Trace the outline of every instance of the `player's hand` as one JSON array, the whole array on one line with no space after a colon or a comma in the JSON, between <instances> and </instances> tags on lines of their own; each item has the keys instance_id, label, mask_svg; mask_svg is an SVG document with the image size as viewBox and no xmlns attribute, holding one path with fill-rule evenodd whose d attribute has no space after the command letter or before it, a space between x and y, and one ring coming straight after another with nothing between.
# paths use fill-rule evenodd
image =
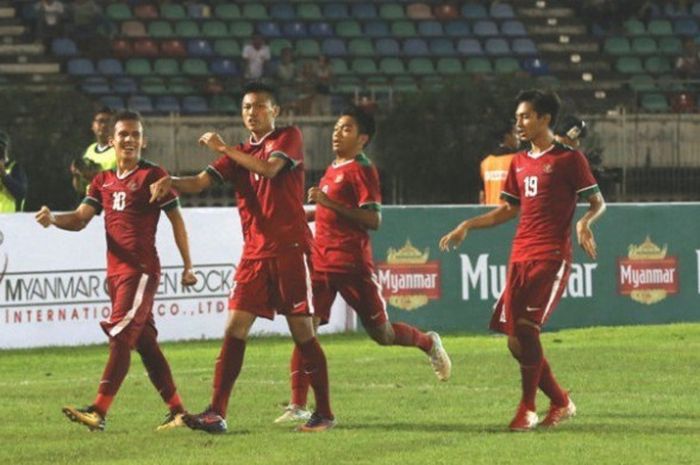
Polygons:
<instances>
[{"instance_id":1,"label":"player's hand","mask_svg":"<svg viewBox=\"0 0 700 465\"><path fill-rule=\"evenodd\" d=\"M594 260L597 258L597 246L592 232L588 223L579 221L576 226L576 230L578 243L590 258Z\"/></svg>"},{"instance_id":2,"label":"player's hand","mask_svg":"<svg viewBox=\"0 0 700 465\"><path fill-rule=\"evenodd\" d=\"M35 218L37 222L41 225L46 228L50 226L55 221L55 217L47 206L42 206L40 210L35 214Z\"/></svg>"},{"instance_id":3,"label":"player's hand","mask_svg":"<svg viewBox=\"0 0 700 465\"><path fill-rule=\"evenodd\" d=\"M163 177L150 185L149 187L151 194L149 202L152 203L160 200L170 192L172 187L172 180L169 175Z\"/></svg>"},{"instance_id":4,"label":"player's hand","mask_svg":"<svg viewBox=\"0 0 700 465\"><path fill-rule=\"evenodd\" d=\"M327 198L326 194L322 191L320 187L314 186L309 189L308 194L308 202L312 203L316 203L322 205L327 205Z\"/></svg>"},{"instance_id":5,"label":"player's hand","mask_svg":"<svg viewBox=\"0 0 700 465\"><path fill-rule=\"evenodd\" d=\"M445 251L455 250L464 240L467 236L468 232L468 228L462 223L457 227L453 230L441 238L439 242L439 246L440 250Z\"/></svg>"},{"instance_id":6,"label":"player's hand","mask_svg":"<svg viewBox=\"0 0 700 465\"><path fill-rule=\"evenodd\" d=\"M197 283L197 278L192 268L185 268L182 274L181 280L181 284L184 286L189 286L193 285Z\"/></svg>"},{"instance_id":7,"label":"player's hand","mask_svg":"<svg viewBox=\"0 0 700 465\"><path fill-rule=\"evenodd\" d=\"M225 149L226 145L222 138L218 133L212 132L208 132L200 136L199 143L206 146L213 151L219 152Z\"/></svg>"}]
</instances>

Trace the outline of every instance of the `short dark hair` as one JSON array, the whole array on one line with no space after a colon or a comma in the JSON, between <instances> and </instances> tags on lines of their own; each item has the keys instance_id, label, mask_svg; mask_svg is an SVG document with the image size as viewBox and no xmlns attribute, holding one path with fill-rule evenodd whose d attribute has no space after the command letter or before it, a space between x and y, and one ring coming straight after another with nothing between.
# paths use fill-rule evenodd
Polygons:
<instances>
[{"instance_id":1,"label":"short dark hair","mask_svg":"<svg viewBox=\"0 0 700 465\"><path fill-rule=\"evenodd\" d=\"M370 113L357 106L349 106L342 111L340 116L348 116L353 118L357 124L359 133L369 136L365 145L369 144L375 133L376 129L375 119Z\"/></svg>"},{"instance_id":2,"label":"short dark hair","mask_svg":"<svg viewBox=\"0 0 700 465\"><path fill-rule=\"evenodd\" d=\"M536 89L521 91L516 98L516 104L527 102L531 103L535 112L539 115L549 114L551 118L549 125L552 129L556 124L557 118L561 105L560 99L556 93L552 91L544 91Z\"/></svg>"},{"instance_id":3,"label":"short dark hair","mask_svg":"<svg viewBox=\"0 0 700 465\"><path fill-rule=\"evenodd\" d=\"M242 97L250 93L264 93L268 95L272 103L276 105L277 101L276 89L272 85L259 81L252 81L247 83L243 86L242 93Z\"/></svg>"},{"instance_id":4,"label":"short dark hair","mask_svg":"<svg viewBox=\"0 0 700 465\"><path fill-rule=\"evenodd\" d=\"M132 110L122 110L117 112L112 115L111 123L112 133L118 122L123 121L135 121L141 123L143 126L143 119L140 113L136 111Z\"/></svg>"},{"instance_id":5,"label":"short dark hair","mask_svg":"<svg viewBox=\"0 0 700 465\"><path fill-rule=\"evenodd\" d=\"M102 114L106 114L112 116L113 116L115 112L112 108L105 106L103 106L94 112L93 117L94 118L98 116L96 115Z\"/></svg>"}]
</instances>

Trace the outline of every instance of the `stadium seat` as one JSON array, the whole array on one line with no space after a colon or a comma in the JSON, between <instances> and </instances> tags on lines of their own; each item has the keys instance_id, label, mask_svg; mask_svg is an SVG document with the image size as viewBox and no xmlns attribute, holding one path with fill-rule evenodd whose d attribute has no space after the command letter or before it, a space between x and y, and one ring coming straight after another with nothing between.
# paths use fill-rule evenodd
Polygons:
<instances>
[{"instance_id":1,"label":"stadium seat","mask_svg":"<svg viewBox=\"0 0 700 465\"><path fill-rule=\"evenodd\" d=\"M277 20L286 21L296 20L296 14L295 9L292 4L288 3L275 3L270 5L269 13L270 17Z\"/></svg>"},{"instance_id":2,"label":"stadium seat","mask_svg":"<svg viewBox=\"0 0 700 465\"><path fill-rule=\"evenodd\" d=\"M352 17L361 20L365 20L377 18L378 14L376 7L373 3L352 3L350 7L350 12Z\"/></svg>"},{"instance_id":3,"label":"stadium seat","mask_svg":"<svg viewBox=\"0 0 700 465\"><path fill-rule=\"evenodd\" d=\"M526 29L524 25L521 21L515 20L507 20L502 23L501 27L501 31L504 35L513 37L514 36L518 37L521 36L528 36Z\"/></svg>"},{"instance_id":4,"label":"stadium seat","mask_svg":"<svg viewBox=\"0 0 700 465\"><path fill-rule=\"evenodd\" d=\"M422 76L427 75L433 75L436 71L432 62L429 58L411 58L408 63L408 70L410 74Z\"/></svg>"},{"instance_id":5,"label":"stadium seat","mask_svg":"<svg viewBox=\"0 0 700 465\"><path fill-rule=\"evenodd\" d=\"M471 30L469 24L465 21L456 20L458 21L449 21L444 27L445 32L448 36L457 37L465 37L471 35Z\"/></svg>"},{"instance_id":6,"label":"stadium seat","mask_svg":"<svg viewBox=\"0 0 700 465\"><path fill-rule=\"evenodd\" d=\"M646 34L646 27L644 23L637 19L629 19L624 22L623 25L626 35L630 35L633 36L642 35Z\"/></svg>"},{"instance_id":7,"label":"stadium seat","mask_svg":"<svg viewBox=\"0 0 700 465\"><path fill-rule=\"evenodd\" d=\"M652 37L648 36L643 36L641 37L635 37L632 41L631 46L633 53L647 55L656 53L658 52L656 41Z\"/></svg>"},{"instance_id":8,"label":"stadium seat","mask_svg":"<svg viewBox=\"0 0 700 465\"><path fill-rule=\"evenodd\" d=\"M671 65L669 61L666 57L656 56L651 56L646 59L644 67L647 72L654 74L658 74L670 72L672 69Z\"/></svg>"},{"instance_id":9,"label":"stadium seat","mask_svg":"<svg viewBox=\"0 0 700 465\"><path fill-rule=\"evenodd\" d=\"M352 72L358 75L364 75L377 74L378 70L376 64L373 59L369 58L357 58L352 60L351 68Z\"/></svg>"},{"instance_id":10,"label":"stadium seat","mask_svg":"<svg viewBox=\"0 0 700 465\"><path fill-rule=\"evenodd\" d=\"M452 40L445 38L434 38L429 41L429 49L431 54L439 56L454 56L458 54L455 48Z\"/></svg>"},{"instance_id":11,"label":"stadium seat","mask_svg":"<svg viewBox=\"0 0 700 465\"><path fill-rule=\"evenodd\" d=\"M614 55L627 55L631 53L631 47L628 37L610 37L605 40L603 48L607 53Z\"/></svg>"},{"instance_id":12,"label":"stadium seat","mask_svg":"<svg viewBox=\"0 0 700 465\"><path fill-rule=\"evenodd\" d=\"M213 21L205 21L202 25L202 35L209 38L226 38L229 36L229 32L226 23L222 21L215 20Z\"/></svg>"},{"instance_id":13,"label":"stadium seat","mask_svg":"<svg viewBox=\"0 0 700 465\"><path fill-rule=\"evenodd\" d=\"M190 3L186 5L187 9L187 12L186 16L195 19L209 18L211 15L211 10L209 6L210 5L206 5L198 3Z\"/></svg>"},{"instance_id":14,"label":"stadium seat","mask_svg":"<svg viewBox=\"0 0 700 465\"><path fill-rule=\"evenodd\" d=\"M280 56L283 49L288 48L294 48L290 40L286 39L278 38L272 40L269 44L272 56Z\"/></svg>"},{"instance_id":15,"label":"stadium seat","mask_svg":"<svg viewBox=\"0 0 700 465\"><path fill-rule=\"evenodd\" d=\"M440 37L444 36L443 28L441 23L437 21L429 20L431 21L422 21L418 22L418 34L424 37Z\"/></svg>"},{"instance_id":16,"label":"stadium seat","mask_svg":"<svg viewBox=\"0 0 700 465\"><path fill-rule=\"evenodd\" d=\"M78 76L85 76L94 75L96 72L93 64L91 60L84 58L71 58L67 63L67 70L68 74Z\"/></svg>"},{"instance_id":17,"label":"stadium seat","mask_svg":"<svg viewBox=\"0 0 700 465\"><path fill-rule=\"evenodd\" d=\"M382 92L387 93L391 91L391 86L389 80L386 76L371 76L366 79L366 87L372 90L376 93Z\"/></svg>"},{"instance_id":18,"label":"stadium seat","mask_svg":"<svg viewBox=\"0 0 700 465\"><path fill-rule=\"evenodd\" d=\"M333 28L330 23L324 21L322 22L314 22L309 24L308 28L308 32L310 36L318 38L324 38L331 37L335 34Z\"/></svg>"},{"instance_id":19,"label":"stadium seat","mask_svg":"<svg viewBox=\"0 0 700 465\"><path fill-rule=\"evenodd\" d=\"M121 110L125 109L125 105L123 100L121 97L114 95L106 95L99 98L100 104L114 110Z\"/></svg>"},{"instance_id":20,"label":"stadium seat","mask_svg":"<svg viewBox=\"0 0 700 465\"><path fill-rule=\"evenodd\" d=\"M641 96L640 103L641 109L652 112L669 112L669 107L668 102L666 98L663 94L657 93L646 93Z\"/></svg>"},{"instance_id":21,"label":"stadium seat","mask_svg":"<svg viewBox=\"0 0 700 465\"><path fill-rule=\"evenodd\" d=\"M460 60L456 58L441 58L437 60L436 70L439 74L446 75L458 75L463 73L464 71L462 64Z\"/></svg>"},{"instance_id":22,"label":"stadium seat","mask_svg":"<svg viewBox=\"0 0 700 465\"><path fill-rule=\"evenodd\" d=\"M365 56L371 57L375 55L374 47L372 41L368 39L355 38L350 40L348 44L348 51L350 55L356 56L360 57Z\"/></svg>"},{"instance_id":23,"label":"stadium seat","mask_svg":"<svg viewBox=\"0 0 700 465\"><path fill-rule=\"evenodd\" d=\"M169 39L171 40L166 40L161 43L161 51L164 56L175 57L183 57L187 55L186 49L184 44L181 40L175 39Z\"/></svg>"},{"instance_id":24,"label":"stadium seat","mask_svg":"<svg viewBox=\"0 0 700 465\"><path fill-rule=\"evenodd\" d=\"M333 87L334 92L346 94L353 94L359 91L362 87L362 81L358 77L354 76L344 76L337 80L337 81Z\"/></svg>"},{"instance_id":25,"label":"stadium seat","mask_svg":"<svg viewBox=\"0 0 700 465\"><path fill-rule=\"evenodd\" d=\"M397 75L406 74L406 69L403 62L399 58L391 57L385 57L380 60L379 67L380 71L386 75L392 76Z\"/></svg>"},{"instance_id":26,"label":"stadium seat","mask_svg":"<svg viewBox=\"0 0 700 465\"><path fill-rule=\"evenodd\" d=\"M417 92L419 89L416 80L412 76L406 75L400 75L394 77L392 82L392 86L395 92L402 93L410 93Z\"/></svg>"},{"instance_id":27,"label":"stadium seat","mask_svg":"<svg viewBox=\"0 0 700 465\"><path fill-rule=\"evenodd\" d=\"M132 13L128 5L121 3L112 3L107 6L105 12L106 16L112 21L119 22L127 20L132 18Z\"/></svg>"},{"instance_id":28,"label":"stadium seat","mask_svg":"<svg viewBox=\"0 0 700 465\"><path fill-rule=\"evenodd\" d=\"M471 58L466 61L465 68L465 72L469 74L486 74L494 72L490 61L486 58L476 57L478 58Z\"/></svg>"},{"instance_id":29,"label":"stadium seat","mask_svg":"<svg viewBox=\"0 0 700 465\"><path fill-rule=\"evenodd\" d=\"M402 38L415 37L417 34L414 23L409 21L404 21L402 20L393 22L391 26L391 32L394 37Z\"/></svg>"},{"instance_id":30,"label":"stadium seat","mask_svg":"<svg viewBox=\"0 0 700 465\"><path fill-rule=\"evenodd\" d=\"M296 14L298 18L308 21L311 20L319 20L323 19L320 6L316 3L302 3L297 6Z\"/></svg>"},{"instance_id":31,"label":"stadium seat","mask_svg":"<svg viewBox=\"0 0 700 465\"><path fill-rule=\"evenodd\" d=\"M126 104L128 109L137 111L141 113L150 113L154 111L153 106L150 97L143 95L134 95L127 98Z\"/></svg>"},{"instance_id":32,"label":"stadium seat","mask_svg":"<svg viewBox=\"0 0 700 465\"><path fill-rule=\"evenodd\" d=\"M481 44L477 39L468 38L464 38L459 40L457 47L457 51L462 55L469 56L479 56L484 54Z\"/></svg>"},{"instance_id":33,"label":"stadium seat","mask_svg":"<svg viewBox=\"0 0 700 465\"><path fill-rule=\"evenodd\" d=\"M330 61L332 71L335 76L340 76L349 74L350 70L347 63L344 59L340 58L332 58Z\"/></svg>"},{"instance_id":34,"label":"stadium seat","mask_svg":"<svg viewBox=\"0 0 700 465\"><path fill-rule=\"evenodd\" d=\"M546 89L557 89L561 88L561 82L557 76L551 75L544 75L536 78L536 82L539 87Z\"/></svg>"},{"instance_id":35,"label":"stadium seat","mask_svg":"<svg viewBox=\"0 0 700 465\"><path fill-rule=\"evenodd\" d=\"M235 57L237 58L241 56L241 49L239 44L237 40L231 39L218 39L214 41L213 49L216 55L226 57Z\"/></svg>"},{"instance_id":36,"label":"stadium seat","mask_svg":"<svg viewBox=\"0 0 700 465\"><path fill-rule=\"evenodd\" d=\"M644 92L657 90L656 84L652 76L647 74L639 74L631 77L629 83L631 89L636 92Z\"/></svg>"},{"instance_id":37,"label":"stadium seat","mask_svg":"<svg viewBox=\"0 0 700 465\"><path fill-rule=\"evenodd\" d=\"M519 55L533 55L539 53L533 40L529 38L515 38L512 43L513 52Z\"/></svg>"},{"instance_id":38,"label":"stadium seat","mask_svg":"<svg viewBox=\"0 0 700 465\"><path fill-rule=\"evenodd\" d=\"M451 21L456 19L459 17L459 13L456 8L454 4L444 3L439 5L435 6L434 11L434 15L438 20L443 21Z\"/></svg>"},{"instance_id":39,"label":"stadium seat","mask_svg":"<svg viewBox=\"0 0 700 465\"><path fill-rule=\"evenodd\" d=\"M194 76L205 76L209 74L207 63L205 60L197 58L188 58L183 61L182 66L182 72L187 75Z\"/></svg>"},{"instance_id":40,"label":"stadium seat","mask_svg":"<svg viewBox=\"0 0 700 465\"><path fill-rule=\"evenodd\" d=\"M405 14L403 6L399 4L393 3L380 5L379 12L379 17L386 20L399 20L405 18Z\"/></svg>"},{"instance_id":41,"label":"stadium seat","mask_svg":"<svg viewBox=\"0 0 700 465\"><path fill-rule=\"evenodd\" d=\"M209 106L211 110L217 113L238 114L239 112L239 108L236 100L231 97L227 95L216 95L211 98Z\"/></svg>"},{"instance_id":42,"label":"stadium seat","mask_svg":"<svg viewBox=\"0 0 700 465\"><path fill-rule=\"evenodd\" d=\"M329 38L322 41L321 49L323 54L332 57L343 56L347 55L347 51L344 40L336 38Z\"/></svg>"},{"instance_id":43,"label":"stadium seat","mask_svg":"<svg viewBox=\"0 0 700 465\"><path fill-rule=\"evenodd\" d=\"M170 38L175 36L171 23L166 21L151 21L148 26L148 35L152 38Z\"/></svg>"},{"instance_id":44,"label":"stadium seat","mask_svg":"<svg viewBox=\"0 0 700 465\"><path fill-rule=\"evenodd\" d=\"M383 56L398 56L400 53L400 47L399 43L396 39L390 38L385 38L377 40L376 45L376 51L378 55Z\"/></svg>"},{"instance_id":45,"label":"stadium seat","mask_svg":"<svg viewBox=\"0 0 700 465\"><path fill-rule=\"evenodd\" d=\"M175 3L166 3L161 5L160 10L160 16L165 19L170 20L176 20L187 19L188 13L183 6Z\"/></svg>"},{"instance_id":46,"label":"stadium seat","mask_svg":"<svg viewBox=\"0 0 700 465\"><path fill-rule=\"evenodd\" d=\"M651 20L648 24L648 32L653 35L660 36L673 36L673 30L671 22L669 20L661 19Z\"/></svg>"},{"instance_id":47,"label":"stadium seat","mask_svg":"<svg viewBox=\"0 0 700 465\"><path fill-rule=\"evenodd\" d=\"M112 51L115 56L121 58L127 58L133 55L133 49L131 41L124 39L116 39L112 41Z\"/></svg>"},{"instance_id":48,"label":"stadium seat","mask_svg":"<svg viewBox=\"0 0 700 465\"><path fill-rule=\"evenodd\" d=\"M153 64L153 72L158 75L163 76L176 76L180 74L180 68L177 60L170 58L158 58Z\"/></svg>"},{"instance_id":49,"label":"stadium seat","mask_svg":"<svg viewBox=\"0 0 700 465\"><path fill-rule=\"evenodd\" d=\"M155 111L163 113L179 113L181 110L179 102L177 97L169 95L163 95L156 98L155 103Z\"/></svg>"},{"instance_id":50,"label":"stadium seat","mask_svg":"<svg viewBox=\"0 0 700 465\"><path fill-rule=\"evenodd\" d=\"M175 35L181 38L198 38L201 34L198 24L196 22L188 20L180 21L175 23Z\"/></svg>"},{"instance_id":51,"label":"stadium seat","mask_svg":"<svg viewBox=\"0 0 700 465\"><path fill-rule=\"evenodd\" d=\"M210 43L206 40L202 39L190 39L187 43L187 51L190 56L201 57L205 57L212 56L214 53Z\"/></svg>"},{"instance_id":52,"label":"stadium seat","mask_svg":"<svg viewBox=\"0 0 700 465\"><path fill-rule=\"evenodd\" d=\"M490 16L497 19L507 19L514 18L515 14L511 5L501 2L493 2L490 7Z\"/></svg>"},{"instance_id":53,"label":"stadium seat","mask_svg":"<svg viewBox=\"0 0 700 465\"><path fill-rule=\"evenodd\" d=\"M682 54L682 43L679 37L663 37L659 39L658 49L661 54L670 55L678 55Z\"/></svg>"},{"instance_id":54,"label":"stadium seat","mask_svg":"<svg viewBox=\"0 0 700 465\"><path fill-rule=\"evenodd\" d=\"M663 6L663 12L664 16L671 18L676 18L688 16L688 12L686 8L677 4L674 2L666 2Z\"/></svg>"},{"instance_id":55,"label":"stadium seat","mask_svg":"<svg viewBox=\"0 0 700 465\"><path fill-rule=\"evenodd\" d=\"M153 73L153 69L151 68L151 64L149 60L145 58L130 58L125 63L125 71L128 75L135 76L147 76Z\"/></svg>"},{"instance_id":56,"label":"stadium seat","mask_svg":"<svg viewBox=\"0 0 700 465\"><path fill-rule=\"evenodd\" d=\"M359 37L363 36L363 34L360 25L357 21L341 21L336 24L336 34L341 37L351 38L354 37Z\"/></svg>"},{"instance_id":57,"label":"stadium seat","mask_svg":"<svg viewBox=\"0 0 700 465\"><path fill-rule=\"evenodd\" d=\"M670 74L665 74L659 76L656 81L658 87L661 91L670 92L679 92L685 90L684 80Z\"/></svg>"},{"instance_id":58,"label":"stadium seat","mask_svg":"<svg viewBox=\"0 0 700 465\"><path fill-rule=\"evenodd\" d=\"M264 4L258 3L244 3L242 11L242 17L251 20L261 20L268 19L268 14Z\"/></svg>"},{"instance_id":59,"label":"stadium seat","mask_svg":"<svg viewBox=\"0 0 700 465\"><path fill-rule=\"evenodd\" d=\"M238 19L242 17L240 9L238 5L233 3L224 3L216 5L214 9L214 17L225 20Z\"/></svg>"},{"instance_id":60,"label":"stadium seat","mask_svg":"<svg viewBox=\"0 0 700 465\"><path fill-rule=\"evenodd\" d=\"M615 65L616 70L621 73L626 74L639 74L643 72L642 62L639 57L633 57L627 56L618 58Z\"/></svg>"},{"instance_id":61,"label":"stadium seat","mask_svg":"<svg viewBox=\"0 0 700 465\"><path fill-rule=\"evenodd\" d=\"M97 71L101 74L108 76L118 76L123 74L124 70L121 61L113 58L103 58L97 61Z\"/></svg>"},{"instance_id":62,"label":"stadium seat","mask_svg":"<svg viewBox=\"0 0 700 465\"><path fill-rule=\"evenodd\" d=\"M494 71L501 74L506 74L515 73L521 71L521 67L517 59L510 57L500 57L495 60L494 65Z\"/></svg>"},{"instance_id":63,"label":"stadium seat","mask_svg":"<svg viewBox=\"0 0 700 465\"><path fill-rule=\"evenodd\" d=\"M499 35L499 30L497 25L495 22L488 20L480 20L475 23L473 27L473 31L475 35L480 36L495 36Z\"/></svg>"},{"instance_id":64,"label":"stadium seat","mask_svg":"<svg viewBox=\"0 0 700 465\"><path fill-rule=\"evenodd\" d=\"M257 33L268 39L276 37L280 37L282 34L277 22L273 21L259 21L256 26Z\"/></svg>"},{"instance_id":65,"label":"stadium seat","mask_svg":"<svg viewBox=\"0 0 700 465\"><path fill-rule=\"evenodd\" d=\"M424 39L420 38L409 38L403 42L403 55L408 57L421 56L425 56L429 55L429 51L428 46Z\"/></svg>"},{"instance_id":66,"label":"stadium seat","mask_svg":"<svg viewBox=\"0 0 700 465\"><path fill-rule=\"evenodd\" d=\"M52 40L51 46L51 50L54 55L61 56L74 56L78 54L77 46L73 40L69 38L56 38Z\"/></svg>"},{"instance_id":67,"label":"stadium seat","mask_svg":"<svg viewBox=\"0 0 700 465\"><path fill-rule=\"evenodd\" d=\"M433 17L432 11L430 6L424 3L410 3L406 8L406 17L416 20L432 19Z\"/></svg>"},{"instance_id":68,"label":"stadium seat","mask_svg":"<svg viewBox=\"0 0 700 465\"><path fill-rule=\"evenodd\" d=\"M87 77L81 82L80 87L82 91L88 94L107 94L111 92L111 90L107 80L104 77L94 76L92 77Z\"/></svg>"},{"instance_id":69,"label":"stadium seat","mask_svg":"<svg viewBox=\"0 0 700 465\"><path fill-rule=\"evenodd\" d=\"M321 50L320 45L318 41L314 39L302 39L297 41L295 49L297 54L302 57L308 58L317 57L321 54Z\"/></svg>"},{"instance_id":70,"label":"stadium seat","mask_svg":"<svg viewBox=\"0 0 700 465\"><path fill-rule=\"evenodd\" d=\"M488 17L488 13L486 9L483 5L476 3L465 3L461 9L462 16L469 19L482 19Z\"/></svg>"},{"instance_id":71,"label":"stadium seat","mask_svg":"<svg viewBox=\"0 0 700 465\"><path fill-rule=\"evenodd\" d=\"M184 95L193 93L194 89L191 83L187 78L178 77L171 79L168 85L168 92L172 94L180 95Z\"/></svg>"},{"instance_id":72,"label":"stadium seat","mask_svg":"<svg viewBox=\"0 0 700 465\"><path fill-rule=\"evenodd\" d=\"M691 14L696 17L700 17L700 1L695 1L695 2L691 8Z\"/></svg>"},{"instance_id":73,"label":"stadium seat","mask_svg":"<svg viewBox=\"0 0 700 465\"><path fill-rule=\"evenodd\" d=\"M389 25L386 21L382 20L374 20L372 21L367 21L364 25L364 30L365 36L370 37L386 37L390 35Z\"/></svg>"},{"instance_id":74,"label":"stadium seat","mask_svg":"<svg viewBox=\"0 0 700 465\"><path fill-rule=\"evenodd\" d=\"M128 37L143 37L147 35L145 25L140 21L133 20L129 20L121 23L121 35Z\"/></svg>"},{"instance_id":75,"label":"stadium seat","mask_svg":"<svg viewBox=\"0 0 700 465\"><path fill-rule=\"evenodd\" d=\"M220 58L212 61L210 67L212 73L218 76L236 76L238 73L238 69L235 61L227 58Z\"/></svg>"},{"instance_id":76,"label":"stadium seat","mask_svg":"<svg viewBox=\"0 0 700 465\"><path fill-rule=\"evenodd\" d=\"M157 8L153 5L148 3L140 4L134 6L133 15L137 18L145 20L151 20L159 18L159 12Z\"/></svg>"},{"instance_id":77,"label":"stadium seat","mask_svg":"<svg viewBox=\"0 0 700 465\"><path fill-rule=\"evenodd\" d=\"M251 22L245 21L235 21L230 24L229 28L229 32L231 36L238 38L242 38L246 40L250 39L253 34L253 26Z\"/></svg>"},{"instance_id":78,"label":"stadium seat","mask_svg":"<svg viewBox=\"0 0 700 465\"><path fill-rule=\"evenodd\" d=\"M136 39L133 45L134 55L150 57L156 57L160 55L160 50L158 46L158 43L151 39Z\"/></svg>"},{"instance_id":79,"label":"stadium seat","mask_svg":"<svg viewBox=\"0 0 700 465\"><path fill-rule=\"evenodd\" d=\"M150 95L165 95L168 91L163 78L156 76L150 76L144 78L141 80L140 89L143 94ZM136 92L135 90L130 93Z\"/></svg>"},{"instance_id":80,"label":"stadium seat","mask_svg":"<svg viewBox=\"0 0 700 465\"><path fill-rule=\"evenodd\" d=\"M511 51L507 40L500 38L490 38L485 41L484 46L484 50L487 55L510 55Z\"/></svg>"},{"instance_id":81,"label":"stadium seat","mask_svg":"<svg viewBox=\"0 0 700 465\"><path fill-rule=\"evenodd\" d=\"M331 3L329 4L323 4L323 17L328 19L339 20L351 18L348 9L347 4L341 3Z\"/></svg>"},{"instance_id":82,"label":"stadium seat","mask_svg":"<svg viewBox=\"0 0 700 465\"><path fill-rule=\"evenodd\" d=\"M527 58L523 61L522 65L524 70L529 74L536 77L545 75L549 74L549 68L546 62L536 56L531 58Z\"/></svg>"},{"instance_id":83,"label":"stadium seat","mask_svg":"<svg viewBox=\"0 0 700 465\"><path fill-rule=\"evenodd\" d=\"M673 24L674 34L683 36L694 37L698 36L700 33L700 29L696 20L692 18L682 18L674 20Z\"/></svg>"}]
</instances>

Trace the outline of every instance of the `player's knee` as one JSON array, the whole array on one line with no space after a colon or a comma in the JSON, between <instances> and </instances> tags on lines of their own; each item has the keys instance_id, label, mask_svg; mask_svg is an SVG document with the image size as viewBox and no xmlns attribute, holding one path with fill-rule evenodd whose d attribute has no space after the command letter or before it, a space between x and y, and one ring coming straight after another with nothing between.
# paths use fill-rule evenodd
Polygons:
<instances>
[{"instance_id":1,"label":"player's knee","mask_svg":"<svg viewBox=\"0 0 700 465\"><path fill-rule=\"evenodd\" d=\"M384 346L392 345L394 341L394 336L393 331L388 330L384 327L377 327L367 330L371 338L379 345Z\"/></svg>"},{"instance_id":2,"label":"player's knee","mask_svg":"<svg viewBox=\"0 0 700 465\"><path fill-rule=\"evenodd\" d=\"M519 361L520 359L521 354L521 350L519 342L517 338L512 336L508 337L507 345L510 352L513 357L514 358Z\"/></svg>"}]
</instances>

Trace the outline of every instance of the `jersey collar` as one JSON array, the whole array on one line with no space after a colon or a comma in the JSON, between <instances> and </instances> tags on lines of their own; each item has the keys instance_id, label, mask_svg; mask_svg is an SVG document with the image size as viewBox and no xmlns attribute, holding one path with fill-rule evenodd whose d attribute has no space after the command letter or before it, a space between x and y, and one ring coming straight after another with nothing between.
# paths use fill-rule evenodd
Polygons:
<instances>
[{"instance_id":1,"label":"jersey collar","mask_svg":"<svg viewBox=\"0 0 700 465\"><path fill-rule=\"evenodd\" d=\"M527 156L534 159L537 159L541 157L549 152L555 148L555 144L553 144L545 150L534 155L531 151L527 151Z\"/></svg>"},{"instance_id":2,"label":"jersey collar","mask_svg":"<svg viewBox=\"0 0 700 465\"><path fill-rule=\"evenodd\" d=\"M272 134L275 130L275 128L274 128L269 132L267 133L259 139L258 140L254 140L254 134L251 133L251 134L249 138L249 144L252 146L258 146L264 142L266 138Z\"/></svg>"}]
</instances>

